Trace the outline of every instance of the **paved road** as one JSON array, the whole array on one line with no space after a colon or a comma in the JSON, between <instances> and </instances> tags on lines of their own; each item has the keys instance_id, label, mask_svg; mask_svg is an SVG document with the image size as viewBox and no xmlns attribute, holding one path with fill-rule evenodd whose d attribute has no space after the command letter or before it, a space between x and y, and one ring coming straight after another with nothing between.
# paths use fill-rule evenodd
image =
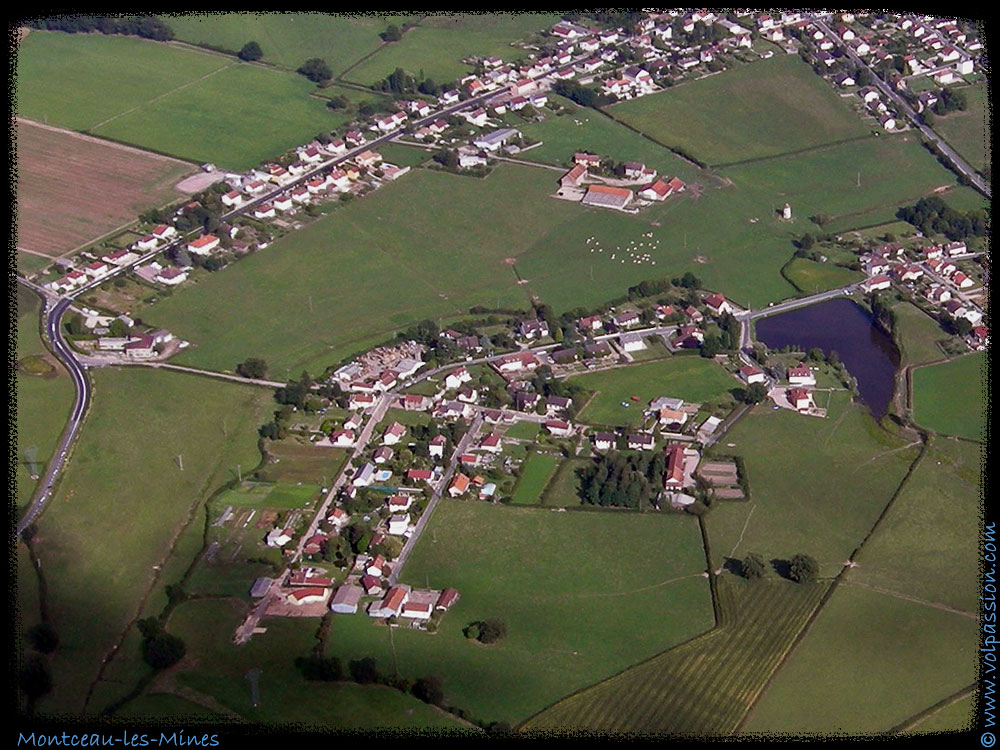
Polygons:
<instances>
[{"instance_id":1,"label":"paved road","mask_svg":"<svg viewBox=\"0 0 1000 750\"><path fill-rule=\"evenodd\" d=\"M936 144L955 168L963 175L982 193L988 198L991 198L991 189L988 183L943 139L923 123L917 114L901 96L872 70L870 66L856 54L852 48L830 29L822 19L816 17L815 24L843 49L844 53L857 65L868 69L871 73L877 88L893 101L896 106L926 138Z\"/></svg>"}]
</instances>

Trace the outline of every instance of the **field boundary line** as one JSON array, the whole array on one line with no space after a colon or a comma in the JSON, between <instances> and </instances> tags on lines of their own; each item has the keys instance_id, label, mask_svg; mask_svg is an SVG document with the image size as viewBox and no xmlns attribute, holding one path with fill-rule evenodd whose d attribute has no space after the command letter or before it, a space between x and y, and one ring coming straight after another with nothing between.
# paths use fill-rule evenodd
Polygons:
<instances>
[{"instance_id":1,"label":"field boundary line","mask_svg":"<svg viewBox=\"0 0 1000 750\"><path fill-rule=\"evenodd\" d=\"M618 124L645 138L655 144L666 149L679 158L688 163L703 171L711 171L713 167L696 159L696 158L674 148L662 142L624 121L602 108L597 108L596 110Z\"/></svg>"},{"instance_id":2,"label":"field boundary line","mask_svg":"<svg viewBox=\"0 0 1000 750\"><path fill-rule=\"evenodd\" d=\"M978 615L962 610L957 609L943 604L929 601L891 590L863 583L859 581L845 581L843 585L850 586L855 586L867 589L877 593L922 605L932 608L960 615L978 621Z\"/></svg>"},{"instance_id":3,"label":"field boundary line","mask_svg":"<svg viewBox=\"0 0 1000 750\"><path fill-rule=\"evenodd\" d=\"M918 726L924 721L945 708L965 698L975 694L977 685L973 683L912 716L894 727L887 732L890 734L902 734Z\"/></svg>"},{"instance_id":4,"label":"field boundary line","mask_svg":"<svg viewBox=\"0 0 1000 750\"><path fill-rule=\"evenodd\" d=\"M607 593L577 594L565 594L556 596L544 597L530 597L534 601L552 601L562 599L580 599L608 597L626 596L661 587L680 581L695 578L705 578L705 574L700 572L673 578L631 590Z\"/></svg>"},{"instance_id":5,"label":"field boundary line","mask_svg":"<svg viewBox=\"0 0 1000 750\"><path fill-rule=\"evenodd\" d=\"M88 133L93 133L93 131L113 121L151 104L167 96L194 85L207 78L215 75L234 66L236 63L230 62L230 63L183 84L169 91L165 92L130 109L117 114L109 118L86 129Z\"/></svg>"},{"instance_id":6,"label":"field boundary line","mask_svg":"<svg viewBox=\"0 0 1000 750\"><path fill-rule=\"evenodd\" d=\"M788 157L792 157L815 151L821 151L837 147L845 144L868 139L872 139L875 137L871 133L861 136L855 136L850 138L833 141L796 150L768 156L757 157L740 161L721 163L711 165L712 168L719 169L749 165L765 161L780 159Z\"/></svg>"},{"instance_id":7,"label":"field boundary line","mask_svg":"<svg viewBox=\"0 0 1000 750\"><path fill-rule=\"evenodd\" d=\"M40 251L33 250L17 245L15 250L22 252L30 254L38 257L42 257L47 259L53 262L56 258L63 257L60 255L52 256L44 253Z\"/></svg>"},{"instance_id":8,"label":"field boundary line","mask_svg":"<svg viewBox=\"0 0 1000 750\"><path fill-rule=\"evenodd\" d=\"M159 152L149 150L123 143L119 141L90 133L65 129L42 123L25 117L17 116L17 122L80 139L135 153L157 159L166 160L193 167L198 165L193 162Z\"/></svg>"}]
</instances>

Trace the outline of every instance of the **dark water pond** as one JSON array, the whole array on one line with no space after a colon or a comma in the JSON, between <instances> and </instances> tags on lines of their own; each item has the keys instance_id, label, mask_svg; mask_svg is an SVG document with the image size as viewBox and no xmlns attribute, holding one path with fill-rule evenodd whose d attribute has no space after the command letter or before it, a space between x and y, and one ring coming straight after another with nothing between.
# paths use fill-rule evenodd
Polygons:
<instances>
[{"instance_id":1,"label":"dark water pond","mask_svg":"<svg viewBox=\"0 0 1000 750\"><path fill-rule=\"evenodd\" d=\"M893 395L895 374L900 362L900 355L891 338L875 325L870 315L861 307L848 299L835 299L758 320L755 325L757 339L773 349L791 346L807 351L818 346L826 355L835 350L849 372L857 381L860 398L877 418L883 416Z\"/></svg>"}]
</instances>

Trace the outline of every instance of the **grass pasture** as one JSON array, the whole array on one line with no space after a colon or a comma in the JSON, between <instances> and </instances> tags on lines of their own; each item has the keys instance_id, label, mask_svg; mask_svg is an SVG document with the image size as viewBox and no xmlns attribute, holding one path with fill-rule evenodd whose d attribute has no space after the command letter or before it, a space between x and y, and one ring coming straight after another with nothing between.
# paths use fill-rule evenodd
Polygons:
<instances>
[{"instance_id":1,"label":"grass pasture","mask_svg":"<svg viewBox=\"0 0 1000 750\"><path fill-rule=\"evenodd\" d=\"M309 96L315 85L295 73L240 63L222 55L128 37L34 31L21 44L18 59L17 115L127 143L190 161L210 161L230 170L245 170L343 122L345 116L331 112L321 99Z\"/></svg>"},{"instance_id":2,"label":"grass pasture","mask_svg":"<svg viewBox=\"0 0 1000 750\"><path fill-rule=\"evenodd\" d=\"M867 136L870 131L830 87L796 56L778 55L768 60L737 67L719 74L673 87L663 92L614 105L608 109L612 115L668 146L682 151L708 164L721 165L793 152L825 144Z\"/></svg>"},{"instance_id":3,"label":"grass pasture","mask_svg":"<svg viewBox=\"0 0 1000 750\"><path fill-rule=\"evenodd\" d=\"M173 28L177 39L193 43L227 50L235 54L249 41L257 41L263 53L262 61L294 72L307 59L316 57L325 59L336 77L354 62L376 50L382 42L378 35L390 24L400 25L407 20L407 16L354 16L320 13L214 13L203 14L164 15L163 20Z\"/></svg>"},{"instance_id":4,"label":"grass pasture","mask_svg":"<svg viewBox=\"0 0 1000 750\"><path fill-rule=\"evenodd\" d=\"M980 495L981 447L969 442L938 438L933 441L887 515L857 557L859 567L852 571L850 582L974 613L979 609L978 566L980 555L978 546L981 499Z\"/></svg>"},{"instance_id":5,"label":"grass pasture","mask_svg":"<svg viewBox=\"0 0 1000 750\"><path fill-rule=\"evenodd\" d=\"M457 728L461 725L452 717L398 691L380 686L305 681L294 665L295 658L307 656L314 645L318 620L311 618L272 618L263 623L269 632L257 635L246 646L236 647L231 642L232 634L242 618L245 604L219 599L186 602L173 613L167 627L186 641L189 655L176 671L176 684L205 696L248 720L267 724L298 723L308 727L351 728L403 727ZM252 668L260 669L259 686L260 704L256 709L251 706L249 686L244 676Z\"/></svg>"},{"instance_id":6,"label":"grass pasture","mask_svg":"<svg viewBox=\"0 0 1000 750\"><path fill-rule=\"evenodd\" d=\"M828 262L822 263L803 258L794 258L784 267L784 276L803 293L813 294L849 285L865 278L864 274Z\"/></svg>"},{"instance_id":7,"label":"grass pasture","mask_svg":"<svg viewBox=\"0 0 1000 750\"><path fill-rule=\"evenodd\" d=\"M553 477L546 488L541 498L542 504L547 506L562 507L572 507L582 504L580 496L580 483L576 471L589 463L587 459L572 458L561 461Z\"/></svg>"},{"instance_id":8,"label":"grass pasture","mask_svg":"<svg viewBox=\"0 0 1000 750\"><path fill-rule=\"evenodd\" d=\"M276 443L271 441L268 446L268 453L278 461L269 463L257 472L258 479L267 482L288 482L314 484L321 484L332 481L347 460L348 450L322 447L285 441Z\"/></svg>"},{"instance_id":9,"label":"grass pasture","mask_svg":"<svg viewBox=\"0 0 1000 750\"><path fill-rule=\"evenodd\" d=\"M27 506L38 482L31 475L41 476L65 426L74 402L75 389L71 380L62 366L44 347L39 331L40 300L34 293L18 285L17 292L17 328L16 355L18 360L34 364L41 373L43 364L45 374L31 375L19 369L16 379L16 427L11 436L11 448L16 454L16 502L18 507Z\"/></svg>"},{"instance_id":10,"label":"grass pasture","mask_svg":"<svg viewBox=\"0 0 1000 750\"><path fill-rule=\"evenodd\" d=\"M655 397L666 396L681 398L690 403L707 403L729 398L729 391L740 384L714 362L700 357L675 357L644 364L622 367L600 372L574 376L572 381L596 393L578 416L578 421L590 424L638 427L642 421L642 412ZM638 396L638 403L630 400L632 396ZM622 401L630 405L626 408L621 406Z\"/></svg>"},{"instance_id":11,"label":"grass pasture","mask_svg":"<svg viewBox=\"0 0 1000 750\"><path fill-rule=\"evenodd\" d=\"M961 90L967 95L968 109L963 112L955 112L943 117L936 117L933 128L960 154L967 159L972 167L982 172L990 163L990 115L988 103L988 92L986 83L979 83Z\"/></svg>"},{"instance_id":12,"label":"grass pasture","mask_svg":"<svg viewBox=\"0 0 1000 750\"><path fill-rule=\"evenodd\" d=\"M45 128L33 123L22 121L17 123L18 180L17 185L17 227L19 247L55 256L70 251L135 219L136 215L151 207L165 204L182 196L173 186L193 170L190 164L68 132Z\"/></svg>"},{"instance_id":13,"label":"grass pasture","mask_svg":"<svg viewBox=\"0 0 1000 750\"><path fill-rule=\"evenodd\" d=\"M522 473L512 498L512 503L522 505L532 505L540 503L542 493L550 481L559 464L559 459L547 454L531 453L522 467Z\"/></svg>"},{"instance_id":14,"label":"grass pasture","mask_svg":"<svg viewBox=\"0 0 1000 750\"><path fill-rule=\"evenodd\" d=\"M917 423L942 434L959 436L972 440L983 441L986 427L985 352L976 352L942 363L913 370L914 408L914 418Z\"/></svg>"},{"instance_id":15,"label":"grass pasture","mask_svg":"<svg viewBox=\"0 0 1000 750\"><path fill-rule=\"evenodd\" d=\"M948 335L938 322L911 303L903 302L893 306L896 317L896 329L903 365L915 365L938 361L946 357L937 342L947 340Z\"/></svg>"},{"instance_id":16,"label":"grass pasture","mask_svg":"<svg viewBox=\"0 0 1000 750\"><path fill-rule=\"evenodd\" d=\"M975 693L947 705L930 714L905 733L912 734L934 733L963 730L969 730L974 726L975 712Z\"/></svg>"},{"instance_id":17,"label":"grass pasture","mask_svg":"<svg viewBox=\"0 0 1000 750\"><path fill-rule=\"evenodd\" d=\"M871 734L889 730L920 711L974 682L978 627L976 620L850 585L854 574L849 572L847 582L841 585L824 607L804 639L760 699L742 733L753 736L763 733Z\"/></svg>"},{"instance_id":18,"label":"grass pasture","mask_svg":"<svg viewBox=\"0 0 1000 750\"><path fill-rule=\"evenodd\" d=\"M392 630L374 625L367 616L335 616L328 643L328 652L345 660L374 655L382 669L412 678L431 673L441 676L447 700L480 720L519 722L574 690L583 688L712 627L713 617L698 526L694 518L643 514L576 513L442 500L402 574L402 581L415 586L456 587L462 597L443 618L435 636L404 628ZM487 648L466 640L461 631L471 621L492 617L503 617L509 626L506 639ZM624 539L644 553L622 566L621 546L607 543L609 539Z\"/></svg>"},{"instance_id":19,"label":"grass pasture","mask_svg":"<svg viewBox=\"0 0 1000 750\"><path fill-rule=\"evenodd\" d=\"M849 392L832 392L827 418L806 417L784 409L775 412L765 405L754 408L741 419L716 446L717 453L742 455L753 496L752 502L726 504L715 509L705 520L716 566L723 566L726 557L742 558L749 550L762 554L766 560L787 558L802 551L819 561L822 575L835 575L878 518L917 455L919 450L879 428L864 405L850 403Z\"/></svg>"},{"instance_id":20,"label":"grass pasture","mask_svg":"<svg viewBox=\"0 0 1000 750\"><path fill-rule=\"evenodd\" d=\"M526 51L511 44L550 27L559 20L559 14L457 14L430 16L420 20L419 25L406 31L401 41L384 45L374 54L346 73L345 79L367 86L380 81L400 67L416 76L431 77L438 85L453 81L470 72L473 66L462 63L464 58L497 56L508 61L527 55Z\"/></svg>"},{"instance_id":21,"label":"grass pasture","mask_svg":"<svg viewBox=\"0 0 1000 750\"><path fill-rule=\"evenodd\" d=\"M528 731L583 731L710 735L731 735L825 593L827 584L800 585L777 581L748 583L726 574L717 580L722 619L716 629L564 699L524 723L521 728Z\"/></svg>"},{"instance_id":22,"label":"grass pasture","mask_svg":"<svg viewBox=\"0 0 1000 750\"><path fill-rule=\"evenodd\" d=\"M160 593L166 582L158 580L157 566L167 558L177 533L199 515L197 509L209 492L231 476L238 462L250 467L257 461L256 429L269 407L269 395L260 390L166 372L104 369L93 372L93 399L86 423L55 498L38 523L37 546L46 574L49 607L61 644L52 661L53 672L61 675L52 693L38 705L41 713L78 712L108 650L117 642L148 592ZM107 554L112 539L115 554ZM177 455L183 455L183 472ZM186 406L198 402L197 410Z\"/></svg>"}]
</instances>

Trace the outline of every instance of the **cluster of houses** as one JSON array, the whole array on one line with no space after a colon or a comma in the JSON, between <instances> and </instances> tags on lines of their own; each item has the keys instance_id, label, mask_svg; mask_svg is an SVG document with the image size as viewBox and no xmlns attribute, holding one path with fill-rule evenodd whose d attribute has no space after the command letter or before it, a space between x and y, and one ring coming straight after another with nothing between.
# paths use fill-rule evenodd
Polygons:
<instances>
[{"instance_id":1,"label":"cluster of houses","mask_svg":"<svg viewBox=\"0 0 1000 750\"><path fill-rule=\"evenodd\" d=\"M80 257L93 261L71 269L61 277L49 282L45 286L54 292L67 292L74 291L107 276L116 268L129 265L140 259L143 254L153 251L166 244L177 235L177 231L173 226L162 224L155 227L152 232L136 241L126 248L107 252L98 259L86 254L81 253Z\"/></svg>"},{"instance_id":2,"label":"cluster of houses","mask_svg":"<svg viewBox=\"0 0 1000 750\"><path fill-rule=\"evenodd\" d=\"M574 166L560 178L560 197L570 196L580 200L582 204L618 210L628 210L637 199L647 202L661 202L686 188L685 183L677 177L656 179L657 171L641 162L627 162L624 166L624 179L644 187L636 192L628 188L602 184L605 178L591 174L590 170L599 169L604 159L598 155L579 151L574 156Z\"/></svg>"},{"instance_id":3,"label":"cluster of houses","mask_svg":"<svg viewBox=\"0 0 1000 750\"><path fill-rule=\"evenodd\" d=\"M945 244L917 247L908 251L898 242L888 243L860 257L868 277L862 285L863 292L873 292L890 288L894 282L914 289L930 303L945 311L952 320L966 319L974 329L980 328L984 316L982 310L962 294L979 288L974 278L960 268L958 263L970 257L965 241L956 241ZM988 331L977 331L969 343L973 348L984 346Z\"/></svg>"}]
</instances>

